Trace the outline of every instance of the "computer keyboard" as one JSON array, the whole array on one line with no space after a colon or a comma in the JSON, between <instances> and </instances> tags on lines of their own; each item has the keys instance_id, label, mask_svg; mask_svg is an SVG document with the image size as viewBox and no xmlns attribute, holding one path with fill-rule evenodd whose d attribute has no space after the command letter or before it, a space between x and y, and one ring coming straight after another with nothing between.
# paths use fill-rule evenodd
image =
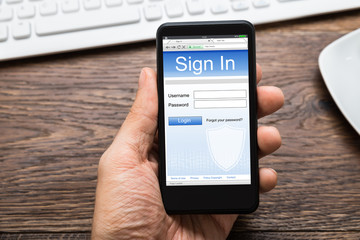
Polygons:
<instances>
[{"instance_id":1,"label":"computer keyboard","mask_svg":"<svg viewBox=\"0 0 360 240\"><path fill-rule=\"evenodd\" d=\"M156 30L161 23L172 21L197 21L245 19L258 24L297 18L313 15L360 8L360 0L0 0L0 61L26 57L77 50L82 49L155 39Z\"/></svg>"}]
</instances>

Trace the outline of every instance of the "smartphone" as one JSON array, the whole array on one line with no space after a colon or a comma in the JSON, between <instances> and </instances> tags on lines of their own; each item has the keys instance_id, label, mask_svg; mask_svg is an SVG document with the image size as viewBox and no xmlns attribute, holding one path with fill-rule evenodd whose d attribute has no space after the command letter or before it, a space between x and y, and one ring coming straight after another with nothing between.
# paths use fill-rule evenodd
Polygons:
<instances>
[{"instance_id":1,"label":"smartphone","mask_svg":"<svg viewBox=\"0 0 360 240\"><path fill-rule=\"evenodd\" d=\"M213 22L166 23L160 26L157 32L157 71L159 110L158 123L159 145L159 180L163 202L166 212L170 214L193 213L248 213L256 210L259 201L258 184L257 127L256 67L255 50L255 31L253 25L246 21L222 21Z\"/></svg>"}]
</instances>

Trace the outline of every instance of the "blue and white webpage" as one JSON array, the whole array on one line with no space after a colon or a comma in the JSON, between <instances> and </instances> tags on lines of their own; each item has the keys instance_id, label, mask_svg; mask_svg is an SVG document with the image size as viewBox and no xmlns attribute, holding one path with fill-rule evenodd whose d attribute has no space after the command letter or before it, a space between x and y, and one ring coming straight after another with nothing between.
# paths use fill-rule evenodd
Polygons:
<instances>
[{"instance_id":1,"label":"blue and white webpage","mask_svg":"<svg viewBox=\"0 0 360 240\"><path fill-rule=\"evenodd\" d=\"M228 35L224 36L197 36L177 37L171 36L163 38L164 94L166 177L166 186L211 185L232 185L251 184L250 165L249 106L248 92L249 88L248 65L248 40L247 35Z\"/></svg>"}]
</instances>

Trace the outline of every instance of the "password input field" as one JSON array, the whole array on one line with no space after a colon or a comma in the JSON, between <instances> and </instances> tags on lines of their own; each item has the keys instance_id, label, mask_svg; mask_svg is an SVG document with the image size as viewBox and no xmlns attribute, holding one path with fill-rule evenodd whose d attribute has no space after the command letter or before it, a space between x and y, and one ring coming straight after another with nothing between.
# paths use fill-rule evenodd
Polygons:
<instances>
[{"instance_id":1,"label":"password input field","mask_svg":"<svg viewBox=\"0 0 360 240\"><path fill-rule=\"evenodd\" d=\"M246 98L246 91L244 90L212 90L208 91L194 91L194 99L219 99L238 98Z\"/></svg>"},{"instance_id":2,"label":"password input field","mask_svg":"<svg viewBox=\"0 0 360 240\"><path fill-rule=\"evenodd\" d=\"M238 100L195 100L194 103L194 107L195 109L206 108L245 108L247 104L245 99L240 99Z\"/></svg>"}]
</instances>

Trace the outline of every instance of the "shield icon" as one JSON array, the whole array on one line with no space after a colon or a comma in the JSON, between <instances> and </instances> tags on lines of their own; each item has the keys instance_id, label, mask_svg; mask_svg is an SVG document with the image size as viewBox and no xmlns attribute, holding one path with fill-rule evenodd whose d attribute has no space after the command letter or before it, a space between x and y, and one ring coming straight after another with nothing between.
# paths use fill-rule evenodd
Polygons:
<instances>
[{"instance_id":1,"label":"shield icon","mask_svg":"<svg viewBox=\"0 0 360 240\"><path fill-rule=\"evenodd\" d=\"M221 126L223 127L212 129L207 129L207 141L209 150L213 160L216 164L220 168L225 171L231 170L239 161L243 152L245 137L245 129L240 128L236 128L228 126Z\"/></svg>"}]
</instances>

